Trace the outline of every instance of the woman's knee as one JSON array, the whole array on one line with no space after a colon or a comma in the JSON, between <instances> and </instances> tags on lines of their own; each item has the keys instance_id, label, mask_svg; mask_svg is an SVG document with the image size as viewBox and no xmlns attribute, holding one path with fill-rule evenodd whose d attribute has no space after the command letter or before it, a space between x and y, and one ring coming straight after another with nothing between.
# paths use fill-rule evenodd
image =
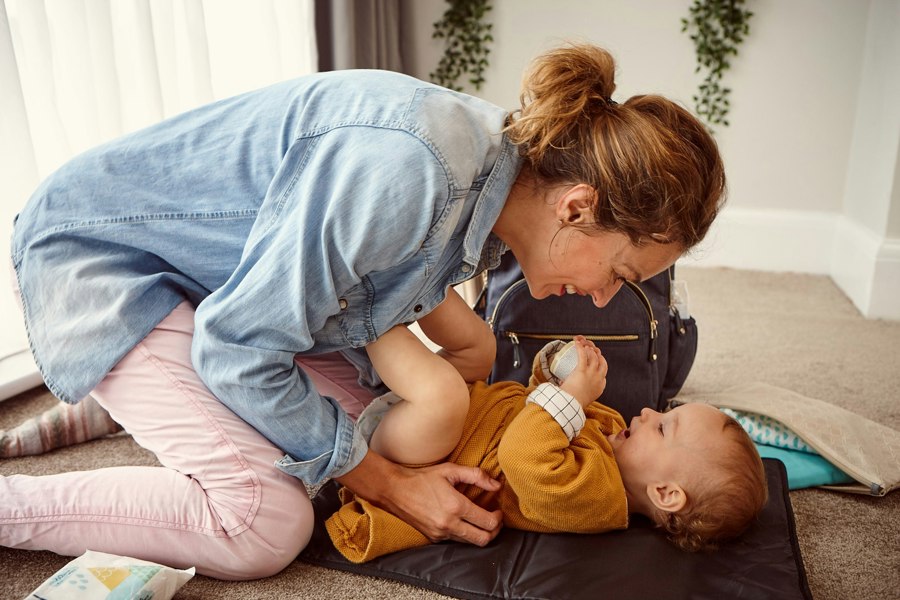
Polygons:
<instances>
[{"instance_id":1,"label":"woman's knee","mask_svg":"<svg viewBox=\"0 0 900 600\"><path fill-rule=\"evenodd\" d=\"M273 519L265 504L260 507L261 519L259 512L248 530L232 539L236 547L232 549L233 560L229 562L227 579L243 580L264 578L277 574L293 562L310 541L314 525L314 515L309 497L304 495L288 505L283 497L273 509L279 515Z\"/></svg>"}]
</instances>

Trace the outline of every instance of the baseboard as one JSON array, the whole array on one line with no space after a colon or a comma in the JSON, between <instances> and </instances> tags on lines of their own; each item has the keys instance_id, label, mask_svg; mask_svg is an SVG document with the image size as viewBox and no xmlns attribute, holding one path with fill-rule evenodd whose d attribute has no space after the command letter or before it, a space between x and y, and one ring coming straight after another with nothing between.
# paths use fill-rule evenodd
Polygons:
<instances>
[{"instance_id":1,"label":"baseboard","mask_svg":"<svg viewBox=\"0 0 900 600\"><path fill-rule=\"evenodd\" d=\"M894 238L885 241L879 250L875 266L870 299L868 310L863 312L867 317L900 320L900 239Z\"/></svg>"},{"instance_id":2,"label":"baseboard","mask_svg":"<svg viewBox=\"0 0 900 600\"><path fill-rule=\"evenodd\" d=\"M900 320L900 239L886 239L853 221L842 216L837 218L834 239L831 276L834 281L848 296L866 318L879 318Z\"/></svg>"},{"instance_id":3,"label":"baseboard","mask_svg":"<svg viewBox=\"0 0 900 600\"><path fill-rule=\"evenodd\" d=\"M840 214L809 211L726 208L717 219L703 243L679 262L687 266L708 267L725 267L776 272L792 272L829 275L866 318L900 319L900 239L883 237Z\"/></svg>"},{"instance_id":4,"label":"baseboard","mask_svg":"<svg viewBox=\"0 0 900 600\"><path fill-rule=\"evenodd\" d=\"M32 357L31 352L26 349L22 351L0 359L0 401L4 400L27 390L42 385L42 379Z\"/></svg>"}]
</instances>

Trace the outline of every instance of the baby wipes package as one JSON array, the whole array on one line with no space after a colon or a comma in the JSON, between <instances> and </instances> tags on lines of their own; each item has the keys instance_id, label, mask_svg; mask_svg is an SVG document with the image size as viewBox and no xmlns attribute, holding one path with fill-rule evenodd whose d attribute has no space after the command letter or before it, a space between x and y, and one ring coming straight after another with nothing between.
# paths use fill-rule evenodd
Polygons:
<instances>
[{"instance_id":1,"label":"baby wipes package","mask_svg":"<svg viewBox=\"0 0 900 600\"><path fill-rule=\"evenodd\" d=\"M25 600L169 600L188 581L194 576L195 568L181 570L142 560L97 552L88 550L85 554L71 561L31 593Z\"/></svg>"}]
</instances>

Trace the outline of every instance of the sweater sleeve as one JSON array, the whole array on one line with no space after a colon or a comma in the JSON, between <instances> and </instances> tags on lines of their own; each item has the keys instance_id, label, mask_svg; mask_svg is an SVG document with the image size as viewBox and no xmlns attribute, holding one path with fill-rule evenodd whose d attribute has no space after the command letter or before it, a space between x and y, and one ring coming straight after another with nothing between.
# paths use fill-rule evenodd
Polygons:
<instances>
[{"instance_id":1,"label":"sweater sleeve","mask_svg":"<svg viewBox=\"0 0 900 600\"><path fill-rule=\"evenodd\" d=\"M589 418L581 432L570 442L563 428L548 411L530 401L510 424L504 433L498 449L498 459L508 485L516 495L522 515L542 528L561 532L594 533L627 527L627 505L623 484L610 446L596 421Z\"/></svg>"}]
</instances>

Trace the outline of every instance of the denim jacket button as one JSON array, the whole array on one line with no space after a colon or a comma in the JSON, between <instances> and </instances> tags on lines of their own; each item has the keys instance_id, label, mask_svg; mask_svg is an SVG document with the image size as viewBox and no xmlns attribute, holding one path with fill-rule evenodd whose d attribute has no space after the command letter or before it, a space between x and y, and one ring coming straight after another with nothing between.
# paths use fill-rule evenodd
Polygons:
<instances>
[{"instance_id":1,"label":"denim jacket button","mask_svg":"<svg viewBox=\"0 0 900 600\"><path fill-rule=\"evenodd\" d=\"M414 308L414 312L418 313L422 311L423 309L423 308L422 304L416 304Z\"/></svg>"},{"instance_id":2,"label":"denim jacket button","mask_svg":"<svg viewBox=\"0 0 900 600\"><path fill-rule=\"evenodd\" d=\"M464 264L462 267L462 271L465 273L467 273L471 272L472 268L472 266L468 264Z\"/></svg>"},{"instance_id":3,"label":"denim jacket button","mask_svg":"<svg viewBox=\"0 0 900 600\"><path fill-rule=\"evenodd\" d=\"M344 310L348 307L348 303L346 299L342 298L341 297L338 301L340 309Z\"/></svg>"}]
</instances>

